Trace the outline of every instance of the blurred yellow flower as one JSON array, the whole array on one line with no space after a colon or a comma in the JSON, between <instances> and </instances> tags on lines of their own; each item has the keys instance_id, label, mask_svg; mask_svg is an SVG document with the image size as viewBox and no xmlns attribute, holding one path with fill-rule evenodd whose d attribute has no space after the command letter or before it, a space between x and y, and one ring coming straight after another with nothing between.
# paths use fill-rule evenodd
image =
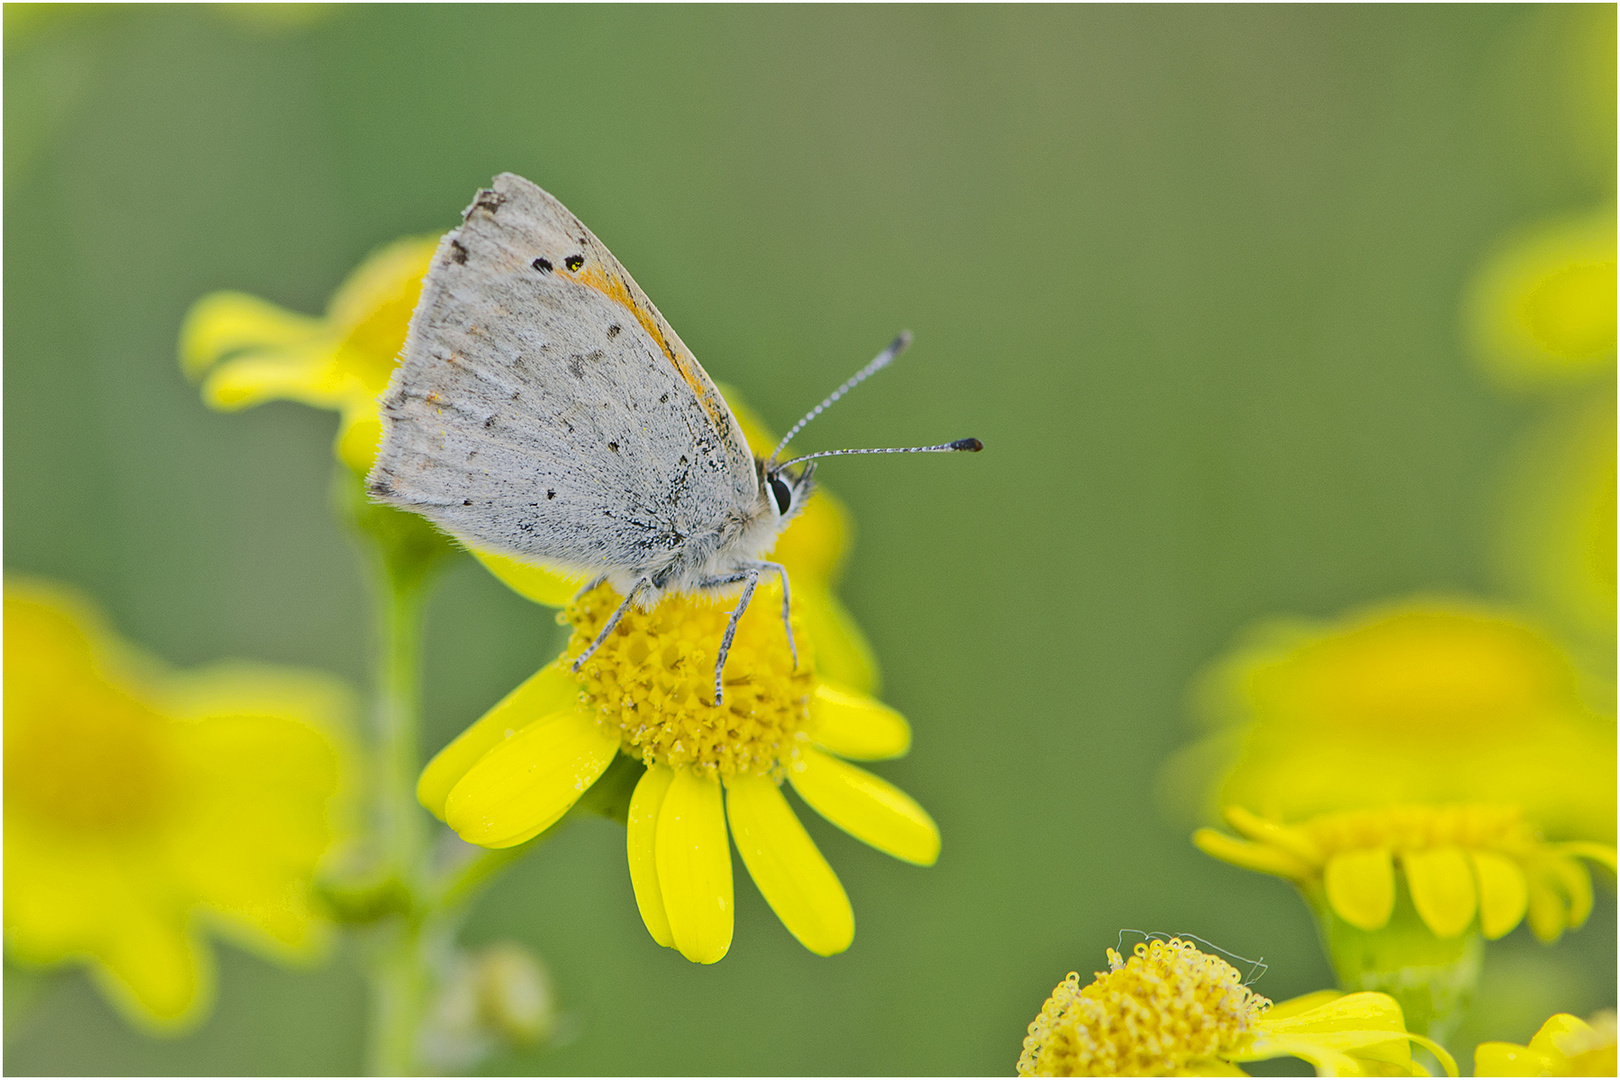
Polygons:
<instances>
[{"instance_id":1,"label":"blurred yellow flower","mask_svg":"<svg viewBox=\"0 0 1620 1080\"><path fill-rule=\"evenodd\" d=\"M324 319L295 313L244 293L218 292L200 299L188 313L181 331L180 356L183 369L191 378L203 378L204 401L216 409L231 411L282 398L341 412L342 420L334 449L339 459L361 476L370 469L381 435L377 397L386 387L401 349L438 238L413 238L398 241L372 254L346 279L333 296Z\"/></svg>"},{"instance_id":2,"label":"blurred yellow flower","mask_svg":"<svg viewBox=\"0 0 1620 1080\"><path fill-rule=\"evenodd\" d=\"M331 680L314 673L225 664L178 675L119 641L84 600L56 586L7 578L4 603L5 699L5 931L8 954L25 964L86 963L102 991L131 1019L150 1030L172 1031L199 1017L211 995L211 954L202 937L206 928L279 961L312 960L324 945L324 928L312 907L311 879L334 834L341 755L331 727L349 711L347 693Z\"/></svg>"},{"instance_id":3,"label":"blurred yellow flower","mask_svg":"<svg viewBox=\"0 0 1620 1080\"><path fill-rule=\"evenodd\" d=\"M1520 450L1507 483L1501 557L1507 573L1526 598L1580 638L1592 642L1602 664L1612 663L1616 622L1616 423L1615 390L1611 383L1565 405L1543 421Z\"/></svg>"},{"instance_id":4,"label":"blurred yellow flower","mask_svg":"<svg viewBox=\"0 0 1620 1080\"><path fill-rule=\"evenodd\" d=\"M629 806L627 850L638 907L653 938L696 962L711 963L725 956L732 938L732 877L727 825L760 892L793 935L811 951L827 956L849 947L854 918L844 889L779 790L785 778L818 813L854 836L902 860L929 866L939 855L939 831L925 811L896 787L840 759L875 760L900 756L909 749L910 729L900 715L865 695L817 674L815 645L794 598L794 630L800 661L794 666L780 617L780 585L766 583L739 624L726 667L725 704L712 705L713 659L729 615L725 598L668 595L652 612L631 610L576 676L567 657L582 653L619 602L607 584L579 597L563 614L575 630L566 654L523 684L441 752L424 771L417 791L422 802L466 840L490 848L521 843L557 822L622 752L646 765Z\"/></svg>"},{"instance_id":5,"label":"blurred yellow flower","mask_svg":"<svg viewBox=\"0 0 1620 1080\"><path fill-rule=\"evenodd\" d=\"M1456 1076L1455 1063L1442 1047L1406 1030L1399 1004L1384 994L1319 992L1276 1005L1247 988L1233 965L1178 938L1139 943L1128 961L1109 948L1109 969L1083 988L1075 972L1057 986L1030 1027L1016 1069L1019 1076L1246 1075L1237 1064L1293 1056L1311 1063L1320 1075L1428 1075L1412 1058L1409 1043L1416 1042L1434 1053L1449 1075Z\"/></svg>"},{"instance_id":6,"label":"blurred yellow flower","mask_svg":"<svg viewBox=\"0 0 1620 1080\"><path fill-rule=\"evenodd\" d=\"M1461 601L1422 599L1368 609L1332 623L1280 622L1264 626L1208 674L1201 689L1201 709L1214 732L1171 762L1165 774L1166 793L1198 800L1202 817L1224 807L1241 807L1271 821L1292 822L1341 811L1390 806L1488 803L1518 806L1526 823L1548 839L1613 843L1615 832L1615 722L1584 699L1578 671L1566 654L1541 632L1505 613Z\"/></svg>"},{"instance_id":7,"label":"blurred yellow flower","mask_svg":"<svg viewBox=\"0 0 1620 1080\"><path fill-rule=\"evenodd\" d=\"M1555 387L1584 382L1614 369L1616 350L1616 228L1614 211L1608 210L1578 218L1543 225L1512 241L1492 257L1478 275L1469 297L1467 320L1476 351L1490 375L1508 387Z\"/></svg>"},{"instance_id":8,"label":"blurred yellow flower","mask_svg":"<svg viewBox=\"0 0 1620 1080\"><path fill-rule=\"evenodd\" d=\"M1523 1076L1546 1077L1569 1076L1615 1076L1617 1068L1615 1012L1605 1011L1593 1017L1590 1023L1569 1014L1556 1014L1547 1021L1526 1046L1502 1042L1481 1043L1475 1050L1475 1076Z\"/></svg>"},{"instance_id":9,"label":"blurred yellow flower","mask_svg":"<svg viewBox=\"0 0 1620 1080\"><path fill-rule=\"evenodd\" d=\"M1204 852L1238 866L1290 879L1309 895L1321 897L1338 917L1358 929L1370 931L1385 928L1395 910L1398 874L1421 921L1439 938L1457 937L1476 923L1485 939L1500 939L1528 915L1533 932L1544 941L1555 941L1565 929L1581 926L1592 909L1592 887L1588 871L1578 860L1585 857L1615 869L1615 848L1593 843L1545 844L1512 805L1475 804L1440 806L1407 805L1321 815L1290 825L1264 819L1238 807L1227 808L1226 819L1246 839L1236 839L1211 829L1200 829L1193 840Z\"/></svg>"}]
</instances>

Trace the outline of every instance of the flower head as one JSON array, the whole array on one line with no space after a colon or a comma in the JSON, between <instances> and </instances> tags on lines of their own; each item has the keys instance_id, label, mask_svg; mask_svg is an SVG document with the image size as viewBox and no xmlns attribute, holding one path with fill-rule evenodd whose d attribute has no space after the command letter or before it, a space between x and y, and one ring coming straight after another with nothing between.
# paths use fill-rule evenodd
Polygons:
<instances>
[{"instance_id":1,"label":"flower head","mask_svg":"<svg viewBox=\"0 0 1620 1080\"><path fill-rule=\"evenodd\" d=\"M1383 994L1315 994L1276 1006L1247 987L1233 965L1178 938L1139 943L1128 961L1109 948L1109 968L1084 987L1075 972L1055 989L1030 1027L1016 1070L1022 1076L1243 1075L1236 1063L1290 1056L1304 1058L1325 1075L1377 1075L1394 1065L1405 1074L1414 1072L1408 1042L1415 1041L1432 1050L1454 1076L1455 1066L1443 1049L1406 1031L1398 1004Z\"/></svg>"},{"instance_id":2,"label":"flower head","mask_svg":"<svg viewBox=\"0 0 1620 1080\"><path fill-rule=\"evenodd\" d=\"M362 476L370 469L381 435L377 396L386 388L401 349L438 239L402 239L374 253L346 279L333 296L323 319L295 313L237 291L215 293L198 300L186 317L180 340L181 366L193 378L204 378L202 394L212 407L230 412L280 398L339 411L343 417L334 450L341 461Z\"/></svg>"},{"instance_id":3,"label":"flower head","mask_svg":"<svg viewBox=\"0 0 1620 1080\"><path fill-rule=\"evenodd\" d=\"M1487 264L1476 280L1470 302L1469 321L1479 357L1494 377L1510 387L1553 387L1580 383L1614 370L1616 351L1616 239L1614 211L1610 210L1588 216L1544 225L1506 245Z\"/></svg>"},{"instance_id":4,"label":"flower head","mask_svg":"<svg viewBox=\"0 0 1620 1080\"><path fill-rule=\"evenodd\" d=\"M1569 1014L1556 1014L1544 1024L1526 1046L1502 1042L1481 1043L1475 1050L1475 1076L1615 1076L1617 1066L1616 1043L1616 1018L1613 1010L1596 1014L1589 1023Z\"/></svg>"},{"instance_id":5,"label":"flower head","mask_svg":"<svg viewBox=\"0 0 1620 1080\"><path fill-rule=\"evenodd\" d=\"M1530 825L1549 838L1613 842L1615 822L1615 723L1584 699L1578 671L1567 655L1540 631L1506 614L1463 602L1421 600L1371 609L1330 624L1280 623L1264 628L1213 670L1204 687L1205 714L1217 731L1172 764L1167 786L1201 792L1214 807L1241 806L1271 820L1296 822L1323 813L1420 803L1434 806L1486 802L1517 805Z\"/></svg>"},{"instance_id":6,"label":"flower head","mask_svg":"<svg viewBox=\"0 0 1620 1080\"><path fill-rule=\"evenodd\" d=\"M1236 806L1227 808L1226 819L1244 838L1238 840L1212 829L1200 829L1193 839L1204 852L1239 866L1291 880L1310 896L1319 896L1339 919L1361 930L1372 931L1387 927L1396 907L1398 884L1409 896L1418 917L1438 938L1456 938L1475 924L1486 939L1502 938L1528 915L1533 932L1544 941L1556 940L1566 928L1580 927L1592 909L1592 884L1582 857L1615 868L1615 848L1598 843L1544 843L1516 807L1496 804L1464 804L1443 806L1405 805L1319 815L1291 825L1267 820Z\"/></svg>"},{"instance_id":7,"label":"flower head","mask_svg":"<svg viewBox=\"0 0 1620 1080\"><path fill-rule=\"evenodd\" d=\"M328 727L348 710L346 694L330 680L311 674L233 665L176 675L118 641L84 601L53 585L7 579L5 591L5 934L10 955L27 964L87 963L103 991L134 1021L163 1031L198 1017L211 989L210 954L201 936L206 926L275 959L294 960L315 956L323 944L323 927L312 906L311 880L331 841L341 755Z\"/></svg>"},{"instance_id":8,"label":"flower head","mask_svg":"<svg viewBox=\"0 0 1620 1080\"><path fill-rule=\"evenodd\" d=\"M562 616L575 628L569 652L522 685L440 753L424 771L418 790L424 804L470 842L496 848L519 844L554 824L622 753L645 765L628 812L628 856L638 907L653 938L699 963L723 958L732 936L732 879L727 825L757 886L789 930L810 950L827 956L849 947L854 917L841 885L779 790L785 779L813 809L847 832L901 859L926 866L938 858L939 832L923 809L891 784L834 756L867 760L901 756L909 747L909 727L898 714L864 695L819 676L814 666L815 642L794 613L800 665L794 668L781 622L779 586L764 585L739 624L726 669L727 696L722 707L711 703L713 659L729 613L715 597L669 595L650 613L632 609L576 676L566 657L582 652L618 601L606 584L573 602Z\"/></svg>"},{"instance_id":9,"label":"flower head","mask_svg":"<svg viewBox=\"0 0 1620 1080\"><path fill-rule=\"evenodd\" d=\"M1586 702L1572 661L1543 634L1505 615L1456 603L1420 602L1369 611L1329 627L1279 627L1218 667L1206 700L1227 727L1173 765L1167 776L1210 791L1241 839L1204 828L1194 841L1212 856L1295 882L1316 915L1342 986L1395 994L1413 1028L1439 1034L1456 1022L1478 985L1483 939L1503 936L1525 918L1545 941L1584 921L1591 905L1591 879L1581 857L1614 866L1614 725Z\"/></svg>"}]
</instances>

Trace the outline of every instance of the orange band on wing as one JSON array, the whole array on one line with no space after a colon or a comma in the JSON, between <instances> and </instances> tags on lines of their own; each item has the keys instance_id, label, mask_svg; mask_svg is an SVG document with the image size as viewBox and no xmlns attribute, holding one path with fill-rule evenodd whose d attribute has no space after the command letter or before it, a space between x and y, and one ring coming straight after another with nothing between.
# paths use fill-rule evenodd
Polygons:
<instances>
[{"instance_id":1,"label":"orange band on wing","mask_svg":"<svg viewBox=\"0 0 1620 1080\"><path fill-rule=\"evenodd\" d=\"M683 380L694 393L715 429L724 434L729 430L730 409L692 359L673 347L656 319L635 300L622 278L608 273L594 262L581 272L573 274L572 279L599 292L627 308L659 346Z\"/></svg>"}]
</instances>

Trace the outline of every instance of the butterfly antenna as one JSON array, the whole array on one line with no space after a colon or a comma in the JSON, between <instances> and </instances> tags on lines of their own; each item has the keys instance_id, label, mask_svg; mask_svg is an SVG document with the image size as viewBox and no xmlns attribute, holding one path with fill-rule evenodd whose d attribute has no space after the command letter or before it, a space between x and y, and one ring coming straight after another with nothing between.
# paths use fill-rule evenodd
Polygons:
<instances>
[{"instance_id":1,"label":"butterfly antenna","mask_svg":"<svg viewBox=\"0 0 1620 1080\"><path fill-rule=\"evenodd\" d=\"M766 467L767 472L774 470L779 456L794 436L826 409L862 382L894 361L911 344L912 336L909 331L902 331L878 356L845 382L795 424L776 446L767 460Z\"/></svg>"},{"instance_id":2,"label":"butterfly antenna","mask_svg":"<svg viewBox=\"0 0 1620 1080\"><path fill-rule=\"evenodd\" d=\"M964 452L980 452L983 448L982 442L976 438L963 438L948 443L931 446L896 448L847 449L819 452L796 458L775 467L779 469L785 469L793 465L824 457L872 454Z\"/></svg>"}]
</instances>

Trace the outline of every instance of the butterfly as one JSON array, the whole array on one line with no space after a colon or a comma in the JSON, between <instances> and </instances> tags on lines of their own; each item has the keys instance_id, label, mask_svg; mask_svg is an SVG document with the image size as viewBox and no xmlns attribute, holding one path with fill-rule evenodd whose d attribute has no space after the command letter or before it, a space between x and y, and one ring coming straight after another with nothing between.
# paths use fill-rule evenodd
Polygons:
<instances>
[{"instance_id":1,"label":"butterfly","mask_svg":"<svg viewBox=\"0 0 1620 1080\"><path fill-rule=\"evenodd\" d=\"M586 592L606 580L624 599L574 665L576 672L636 603L650 610L666 592L700 593L742 588L715 658L715 705L724 700L721 677L736 626L764 575L776 574L782 582L782 613L794 659L788 574L764 556L813 491L814 458L856 453L979 451L976 438L927 447L831 451L780 461L788 440L826 407L896 358L911 340L905 333L800 421L766 458L754 455L723 396L681 340L608 249L554 197L523 177L504 172L475 196L459 227L440 240L397 367L381 400L383 440L366 485L373 500L418 513L465 543L589 576Z\"/></svg>"}]
</instances>

